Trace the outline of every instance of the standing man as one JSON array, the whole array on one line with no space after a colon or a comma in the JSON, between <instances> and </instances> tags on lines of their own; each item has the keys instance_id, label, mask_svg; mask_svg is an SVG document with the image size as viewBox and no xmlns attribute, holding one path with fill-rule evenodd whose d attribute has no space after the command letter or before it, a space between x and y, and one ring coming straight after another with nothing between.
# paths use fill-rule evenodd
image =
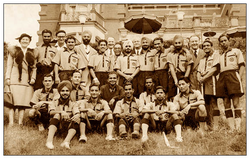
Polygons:
<instances>
[{"instance_id":1,"label":"standing man","mask_svg":"<svg viewBox=\"0 0 250 159\"><path fill-rule=\"evenodd\" d=\"M242 109L239 101L239 97L240 97L244 94L242 85L242 81L241 77L242 77L244 72L245 66L244 58L242 52L238 49L234 49L230 47L229 36L224 34L223 34L217 39L219 40L219 44L222 50L218 56L214 58L213 64L213 68L203 77L201 77L200 81L202 82L209 78L211 76L218 70L220 70L220 75L217 83L216 90L216 96L219 98L223 98L224 100L225 112L228 123L230 127L230 132L233 132L236 127L236 131L241 132L241 113ZM232 100L234 109L235 117L234 119L233 114L231 106L231 98Z\"/></svg>"},{"instance_id":2,"label":"standing man","mask_svg":"<svg viewBox=\"0 0 250 159\"><path fill-rule=\"evenodd\" d=\"M138 58L136 55L132 54L132 51L133 45L132 41L128 40L129 41L125 41L123 45L124 52L124 56L122 56L118 57L114 70L116 70L119 75L120 75L119 84L121 87L127 81L132 82L134 90L135 96L137 95L137 80L135 77L139 72L140 68Z\"/></svg>"},{"instance_id":3,"label":"standing man","mask_svg":"<svg viewBox=\"0 0 250 159\"><path fill-rule=\"evenodd\" d=\"M194 63L193 63L190 74L191 88L196 90L200 90L201 88L200 84L197 79L197 72L200 61L206 54L203 50L199 48L200 42L200 38L196 35L192 35L190 38L190 54L192 55Z\"/></svg>"},{"instance_id":4,"label":"standing man","mask_svg":"<svg viewBox=\"0 0 250 159\"><path fill-rule=\"evenodd\" d=\"M97 54L96 50L92 48L89 44L92 37L92 33L89 31L84 31L82 35L83 44L79 45L75 47L76 52L80 54L82 57L83 63L87 66L88 66L91 55L92 56L96 54ZM91 75L90 75L88 67L86 67L82 72L82 85L86 87L87 89L88 90L91 83Z\"/></svg>"},{"instance_id":5,"label":"standing man","mask_svg":"<svg viewBox=\"0 0 250 159\"><path fill-rule=\"evenodd\" d=\"M218 129L218 123L220 115L220 112L217 105L216 90L216 85L217 81L215 75L214 75L210 77L205 81L202 82L204 83L201 83L202 88L201 89L205 99L205 103L207 114L208 114L207 123L209 126L213 126L213 129L216 130ZM213 43L210 41L204 41L202 45L202 48L206 54L200 61L200 63L198 67L197 78L200 83L201 76L202 77L204 77L209 71L213 66L214 57L218 57L218 53L214 52L213 48Z\"/></svg>"},{"instance_id":6,"label":"standing man","mask_svg":"<svg viewBox=\"0 0 250 159\"><path fill-rule=\"evenodd\" d=\"M100 97L105 100L109 103L109 106L112 112L113 112L115 106L117 101L122 99L124 96L124 91L122 87L118 85L117 86L117 82L118 74L114 71L110 72L109 71L108 78L108 83L105 85L101 86L100 90L101 92Z\"/></svg>"},{"instance_id":7,"label":"standing man","mask_svg":"<svg viewBox=\"0 0 250 159\"><path fill-rule=\"evenodd\" d=\"M66 37L66 32L64 30L60 30L56 32L57 43L55 45L56 49L57 47L58 52L61 51L65 50L67 47L65 43Z\"/></svg>"},{"instance_id":8,"label":"standing man","mask_svg":"<svg viewBox=\"0 0 250 159\"><path fill-rule=\"evenodd\" d=\"M87 126L90 128L92 127L91 124L97 123L102 127L106 122L107 131L107 135L105 139L108 140L115 140L112 135L113 128L114 126L114 122L112 112L109 107L107 101L100 99L100 91L99 86L95 84L91 84L89 90L91 98L87 100L88 99L86 99L79 102L79 106L80 110L85 109L89 110L88 111L87 113L81 113L80 132L80 137L79 141L81 141L86 142L87 140L86 133L85 135L86 127ZM87 125L88 123L87 121L92 121L90 122L89 123L91 125Z\"/></svg>"},{"instance_id":9,"label":"standing man","mask_svg":"<svg viewBox=\"0 0 250 159\"><path fill-rule=\"evenodd\" d=\"M168 69L167 60L168 52L163 47L163 39L158 37L153 40L153 45L157 52L155 56L155 81L156 86L162 86L168 93Z\"/></svg>"},{"instance_id":10,"label":"standing man","mask_svg":"<svg viewBox=\"0 0 250 159\"><path fill-rule=\"evenodd\" d=\"M59 51L53 60L53 63L55 63L54 69L55 75L55 81L57 85L58 83L59 85L60 81L67 80L71 80L71 77L74 71L77 70L83 70L87 67L86 66L83 62L82 57L79 53L76 52L74 48L75 48L76 40L72 35L68 36L66 40L67 47L63 50Z\"/></svg>"},{"instance_id":11,"label":"standing man","mask_svg":"<svg viewBox=\"0 0 250 159\"><path fill-rule=\"evenodd\" d=\"M49 74L53 74L54 65L52 62L53 58L55 57L57 53L57 49L53 46L50 45L50 44L52 37L52 33L50 30L46 29L42 31L43 44L42 45L35 48L34 53L37 57L37 66L36 64L37 70L37 75L36 80L34 86L34 91L43 87L43 83L42 83L44 75Z\"/></svg>"},{"instance_id":12,"label":"standing man","mask_svg":"<svg viewBox=\"0 0 250 159\"><path fill-rule=\"evenodd\" d=\"M140 103L138 99L137 99L133 96L134 90L131 83L129 82L128 82L124 84L125 96L122 100L118 101L116 105L113 113L117 116L116 117L120 118L119 121L118 125L119 129L119 136L122 138L126 138L127 136L127 131L131 125L132 126L133 126L132 138L139 138L140 122L139 115L140 107Z\"/></svg>"},{"instance_id":13,"label":"standing man","mask_svg":"<svg viewBox=\"0 0 250 159\"><path fill-rule=\"evenodd\" d=\"M133 50L136 56L137 54L139 56L141 53L142 49L141 42L142 41L137 35L133 40L134 48Z\"/></svg>"},{"instance_id":14,"label":"standing man","mask_svg":"<svg viewBox=\"0 0 250 159\"><path fill-rule=\"evenodd\" d=\"M106 84L108 77L108 73L110 70L111 62L109 56L106 55L105 52L107 49L107 41L103 39L102 39L98 41L98 54L94 55L91 57L89 62L88 67L90 71L90 73L93 79L93 82L101 86L105 84Z\"/></svg>"},{"instance_id":15,"label":"standing man","mask_svg":"<svg viewBox=\"0 0 250 159\"><path fill-rule=\"evenodd\" d=\"M145 77L149 76L153 76L154 75L154 71L155 55L157 52L157 50L156 49L150 50L150 44L151 42L149 38L143 37L141 40L142 45L142 49L140 53L140 55L137 55L138 57L140 68L140 72L139 72L137 77L138 83L138 92L139 94L145 91Z\"/></svg>"},{"instance_id":16,"label":"standing man","mask_svg":"<svg viewBox=\"0 0 250 159\"><path fill-rule=\"evenodd\" d=\"M118 42L116 42L114 46L114 53L116 54L110 57L111 62L111 66L110 71L113 71L117 60L119 56L122 56L122 44Z\"/></svg>"},{"instance_id":17,"label":"standing man","mask_svg":"<svg viewBox=\"0 0 250 159\"><path fill-rule=\"evenodd\" d=\"M114 52L115 39L113 37L109 37L107 40L107 46L108 48L105 53L108 57L110 57L116 54Z\"/></svg>"},{"instance_id":18,"label":"standing man","mask_svg":"<svg viewBox=\"0 0 250 159\"><path fill-rule=\"evenodd\" d=\"M173 97L177 94L178 82L179 78L183 76L185 77L189 77L191 69L191 64L193 64L193 60L192 56L186 48L183 48L183 40L182 36L178 35L176 35L173 40L174 46L174 51L168 54L167 60L168 62L171 75L171 76L169 79L169 86L168 97L169 99Z\"/></svg>"},{"instance_id":19,"label":"standing man","mask_svg":"<svg viewBox=\"0 0 250 159\"><path fill-rule=\"evenodd\" d=\"M50 117L48 111L48 106L49 102L53 101L54 99L58 99L60 96L57 90L58 89L53 89L52 87L54 83L53 78L51 74L48 74L44 76L43 81L43 85L44 87L35 91L32 98L30 102L30 104L32 107L32 108L29 112L29 118L34 121L38 125L39 131L43 131L44 130L44 126L47 127L48 127Z\"/></svg>"}]
</instances>

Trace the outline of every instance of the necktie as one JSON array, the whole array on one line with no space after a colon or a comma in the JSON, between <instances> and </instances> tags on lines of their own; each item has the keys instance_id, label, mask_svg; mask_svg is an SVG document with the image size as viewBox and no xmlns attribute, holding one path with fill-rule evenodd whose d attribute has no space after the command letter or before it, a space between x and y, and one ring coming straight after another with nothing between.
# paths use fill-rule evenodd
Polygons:
<instances>
[{"instance_id":1,"label":"necktie","mask_svg":"<svg viewBox=\"0 0 250 159\"><path fill-rule=\"evenodd\" d=\"M197 59L197 50L194 50L194 54Z\"/></svg>"},{"instance_id":2,"label":"necktie","mask_svg":"<svg viewBox=\"0 0 250 159\"><path fill-rule=\"evenodd\" d=\"M47 52L48 44L45 49L44 59L45 58L47 57Z\"/></svg>"},{"instance_id":3,"label":"necktie","mask_svg":"<svg viewBox=\"0 0 250 159\"><path fill-rule=\"evenodd\" d=\"M112 49L110 49L110 55L112 55Z\"/></svg>"}]
</instances>

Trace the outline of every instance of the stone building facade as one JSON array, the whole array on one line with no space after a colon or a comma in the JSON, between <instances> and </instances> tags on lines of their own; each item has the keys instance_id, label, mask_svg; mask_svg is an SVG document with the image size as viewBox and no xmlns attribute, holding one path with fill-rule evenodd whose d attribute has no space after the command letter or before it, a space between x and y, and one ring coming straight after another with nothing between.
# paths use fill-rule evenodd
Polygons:
<instances>
[{"instance_id":1,"label":"stone building facade","mask_svg":"<svg viewBox=\"0 0 250 159\"><path fill-rule=\"evenodd\" d=\"M68 34L75 35L81 41L80 35L83 30L90 30L93 34L92 39L92 43L101 39L106 39L111 36L115 38L116 41L122 41L128 39L132 39L136 36L144 36L142 35L133 33L124 28L124 21L133 15L143 14L147 14L155 16L161 21L162 25L161 29L155 33L143 35L150 38L161 37L165 40L171 40L176 34L180 34L184 37L188 37L193 34L199 34L203 41L204 38L203 33L209 30L215 31L217 33L213 38L218 38L219 35L229 28L240 26L246 26L246 4L40 4L42 10L39 12L40 18L39 22L40 26L38 33L39 37L38 45L42 43L41 33L43 29L49 29L54 33L61 29L65 30ZM183 15L183 19L179 20L177 16L180 11Z\"/></svg>"}]
</instances>

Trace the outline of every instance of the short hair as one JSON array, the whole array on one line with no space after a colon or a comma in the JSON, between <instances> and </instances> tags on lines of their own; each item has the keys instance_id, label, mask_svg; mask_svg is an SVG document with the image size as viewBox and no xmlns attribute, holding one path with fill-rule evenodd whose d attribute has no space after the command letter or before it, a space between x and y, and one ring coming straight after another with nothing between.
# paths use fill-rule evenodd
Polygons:
<instances>
[{"instance_id":1,"label":"short hair","mask_svg":"<svg viewBox=\"0 0 250 159\"><path fill-rule=\"evenodd\" d=\"M43 77L43 81L45 77L51 77L53 81L53 75L51 74L45 74Z\"/></svg>"},{"instance_id":2,"label":"short hair","mask_svg":"<svg viewBox=\"0 0 250 159\"><path fill-rule=\"evenodd\" d=\"M157 90L162 89L165 94L166 92L166 91L163 86L158 86L155 88L155 92L156 94Z\"/></svg>"},{"instance_id":3,"label":"short hair","mask_svg":"<svg viewBox=\"0 0 250 159\"><path fill-rule=\"evenodd\" d=\"M116 71L112 71L108 73L108 78L109 76L109 75L114 74L118 77L118 73Z\"/></svg>"},{"instance_id":4,"label":"short hair","mask_svg":"<svg viewBox=\"0 0 250 159\"><path fill-rule=\"evenodd\" d=\"M91 88L95 86L98 87L99 91L100 89L100 85L96 84L97 83L93 83L89 86L89 90L91 90Z\"/></svg>"},{"instance_id":5,"label":"short hair","mask_svg":"<svg viewBox=\"0 0 250 159\"><path fill-rule=\"evenodd\" d=\"M218 39L219 43L220 41L220 39L225 36L229 41L230 37L228 34L221 34Z\"/></svg>"},{"instance_id":6,"label":"short hair","mask_svg":"<svg viewBox=\"0 0 250 159\"><path fill-rule=\"evenodd\" d=\"M195 35L191 35L189 39L191 39L193 37L198 37L199 41L200 39L200 37L198 35L194 34Z\"/></svg>"},{"instance_id":7,"label":"short hair","mask_svg":"<svg viewBox=\"0 0 250 159\"><path fill-rule=\"evenodd\" d=\"M66 31L62 30L60 30L56 32L56 36L60 33L65 33L66 36Z\"/></svg>"},{"instance_id":8,"label":"short hair","mask_svg":"<svg viewBox=\"0 0 250 159\"><path fill-rule=\"evenodd\" d=\"M187 77L181 76L183 77L179 77L181 78L177 81L183 80L187 83L190 83L191 82L189 78Z\"/></svg>"},{"instance_id":9,"label":"short hair","mask_svg":"<svg viewBox=\"0 0 250 159\"><path fill-rule=\"evenodd\" d=\"M50 30L46 29L45 28L42 32L42 36L44 33L49 33L52 37L52 32Z\"/></svg>"},{"instance_id":10,"label":"short hair","mask_svg":"<svg viewBox=\"0 0 250 159\"><path fill-rule=\"evenodd\" d=\"M122 49L122 43L120 42L115 42L114 47L116 45L120 45Z\"/></svg>"},{"instance_id":11,"label":"short hair","mask_svg":"<svg viewBox=\"0 0 250 159\"><path fill-rule=\"evenodd\" d=\"M211 46L213 46L213 43L209 40L205 40L202 44L202 50L203 48L203 44L206 43L210 43Z\"/></svg>"},{"instance_id":12,"label":"short hair","mask_svg":"<svg viewBox=\"0 0 250 159\"><path fill-rule=\"evenodd\" d=\"M67 43L69 39L73 39L76 43L76 38L74 36L70 35L68 36L67 37L65 41Z\"/></svg>"},{"instance_id":13,"label":"short hair","mask_svg":"<svg viewBox=\"0 0 250 159\"><path fill-rule=\"evenodd\" d=\"M80 70L76 69L72 74L73 77L74 73L79 73L82 77Z\"/></svg>"},{"instance_id":14,"label":"short hair","mask_svg":"<svg viewBox=\"0 0 250 159\"><path fill-rule=\"evenodd\" d=\"M153 76L147 76L145 77L145 81L148 79L152 79L153 83L155 83L154 80Z\"/></svg>"},{"instance_id":15,"label":"short hair","mask_svg":"<svg viewBox=\"0 0 250 159\"><path fill-rule=\"evenodd\" d=\"M163 43L163 39L160 37L156 37L153 41L153 45L156 40L160 40L161 42L162 43Z\"/></svg>"},{"instance_id":16,"label":"short hair","mask_svg":"<svg viewBox=\"0 0 250 159\"><path fill-rule=\"evenodd\" d=\"M124 87L131 85L131 86L133 90L133 86L131 82L127 81L126 81L123 86L124 90L126 88Z\"/></svg>"},{"instance_id":17,"label":"short hair","mask_svg":"<svg viewBox=\"0 0 250 159\"><path fill-rule=\"evenodd\" d=\"M100 39L98 42L98 46L100 46L101 42L105 42L107 46L107 41L104 39Z\"/></svg>"}]
</instances>

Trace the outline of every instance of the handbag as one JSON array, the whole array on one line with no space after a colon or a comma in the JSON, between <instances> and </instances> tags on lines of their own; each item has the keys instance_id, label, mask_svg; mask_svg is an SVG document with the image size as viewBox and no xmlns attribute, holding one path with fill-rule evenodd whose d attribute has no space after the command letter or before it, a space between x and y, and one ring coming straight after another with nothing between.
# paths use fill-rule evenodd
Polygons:
<instances>
[{"instance_id":1,"label":"handbag","mask_svg":"<svg viewBox=\"0 0 250 159\"><path fill-rule=\"evenodd\" d=\"M6 85L4 89L4 106L9 107L13 107L14 102L13 104L13 98L12 94L10 90L10 86L8 86Z\"/></svg>"}]
</instances>

